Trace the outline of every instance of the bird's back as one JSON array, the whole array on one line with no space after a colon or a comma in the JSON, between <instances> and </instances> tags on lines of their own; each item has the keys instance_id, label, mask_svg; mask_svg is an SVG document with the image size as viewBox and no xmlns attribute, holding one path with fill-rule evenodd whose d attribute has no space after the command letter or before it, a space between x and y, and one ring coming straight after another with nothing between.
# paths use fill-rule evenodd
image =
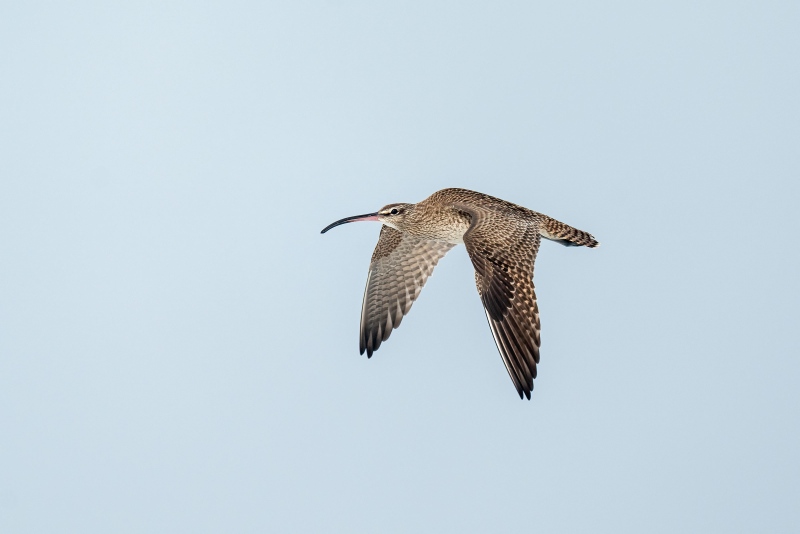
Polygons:
<instances>
[{"instance_id":1,"label":"bird's back","mask_svg":"<svg viewBox=\"0 0 800 534\"><path fill-rule=\"evenodd\" d=\"M454 206L468 212L472 209L486 213L491 213L491 217L497 220L503 220L507 223L534 225L541 236L566 246L585 246L592 248L600 245L591 234L573 227L546 215L496 197L465 189L457 188L447 188L436 192L418 204L438 207L449 206ZM468 216L470 222L473 216Z\"/></svg>"}]
</instances>

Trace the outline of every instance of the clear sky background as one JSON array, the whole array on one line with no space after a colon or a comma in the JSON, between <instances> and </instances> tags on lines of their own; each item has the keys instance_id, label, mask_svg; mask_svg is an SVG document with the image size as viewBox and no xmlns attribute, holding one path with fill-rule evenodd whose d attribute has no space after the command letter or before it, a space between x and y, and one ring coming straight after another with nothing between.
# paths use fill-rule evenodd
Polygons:
<instances>
[{"instance_id":1,"label":"clear sky background","mask_svg":"<svg viewBox=\"0 0 800 534\"><path fill-rule=\"evenodd\" d=\"M800 285L800 2L669 2L131 2L6 2L0 10L0 527L3 533L104 532L797 532L800 527L800 342L798 336ZM323 236L318 231L337 218L376 210L389 202L415 202L444 187L464 187L505 198L593 233L603 244L594 250L543 243L535 276L542 321L542 357L532 401L519 401L490 335L463 246L444 257L411 313L371 360L358 354L359 307L379 224L346 225Z\"/></svg>"}]
</instances>

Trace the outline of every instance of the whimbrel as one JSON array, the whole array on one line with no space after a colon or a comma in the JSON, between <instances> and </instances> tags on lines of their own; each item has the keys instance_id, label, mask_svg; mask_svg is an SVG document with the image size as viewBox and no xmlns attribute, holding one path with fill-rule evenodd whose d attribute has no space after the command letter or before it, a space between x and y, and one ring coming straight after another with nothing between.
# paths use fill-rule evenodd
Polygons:
<instances>
[{"instance_id":1,"label":"whimbrel","mask_svg":"<svg viewBox=\"0 0 800 534\"><path fill-rule=\"evenodd\" d=\"M371 356L398 326L413 304L438 261L456 244L464 243L475 270L476 285L496 344L509 375L520 397L530 397L540 358L540 321L533 281L534 262L542 237L570 246L598 247L599 243L591 235L545 215L497 198L469 190L452 188L441 190L417 204L399 203L389 204L377 212L340 219L323 229L322 234L340 224L359 221L380 221L382 225L379 240L372 256L362 307L360 335L360 352Z\"/></svg>"}]
</instances>

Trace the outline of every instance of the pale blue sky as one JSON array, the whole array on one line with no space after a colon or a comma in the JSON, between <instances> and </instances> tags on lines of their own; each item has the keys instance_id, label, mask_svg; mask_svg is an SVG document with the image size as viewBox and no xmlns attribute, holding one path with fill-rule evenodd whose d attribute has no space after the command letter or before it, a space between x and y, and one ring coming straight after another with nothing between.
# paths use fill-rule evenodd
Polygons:
<instances>
[{"instance_id":1,"label":"pale blue sky","mask_svg":"<svg viewBox=\"0 0 800 534\"><path fill-rule=\"evenodd\" d=\"M788 532L800 530L800 344L798 340L800 151L800 4L795 2L265 2L7 3L0 10L0 532L139 532ZM321 237L319 230L337 218L376 210L387 202L415 202L444 187L464 187L505 198L592 232L603 244L596 251L542 244L535 277L542 319L542 358L532 402L519 400L493 343L462 246L442 260L411 313L370 361L358 354L359 307L378 224L347 225Z\"/></svg>"}]
</instances>

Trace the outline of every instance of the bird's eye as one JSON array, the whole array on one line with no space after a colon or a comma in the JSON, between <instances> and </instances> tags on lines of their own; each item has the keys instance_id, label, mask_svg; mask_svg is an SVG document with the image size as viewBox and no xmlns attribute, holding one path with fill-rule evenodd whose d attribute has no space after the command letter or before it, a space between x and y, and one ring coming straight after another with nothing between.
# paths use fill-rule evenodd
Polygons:
<instances>
[{"instance_id":1,"label":"bird's eye","mask_svg":"<svg viewBox=\"0 0 800 534\"><path fill-rule=\"evenodd\" d=\"M390 211L390 214L394 215L398 214L398 210L395 208Z\"/></svg>"}]
</instances>

